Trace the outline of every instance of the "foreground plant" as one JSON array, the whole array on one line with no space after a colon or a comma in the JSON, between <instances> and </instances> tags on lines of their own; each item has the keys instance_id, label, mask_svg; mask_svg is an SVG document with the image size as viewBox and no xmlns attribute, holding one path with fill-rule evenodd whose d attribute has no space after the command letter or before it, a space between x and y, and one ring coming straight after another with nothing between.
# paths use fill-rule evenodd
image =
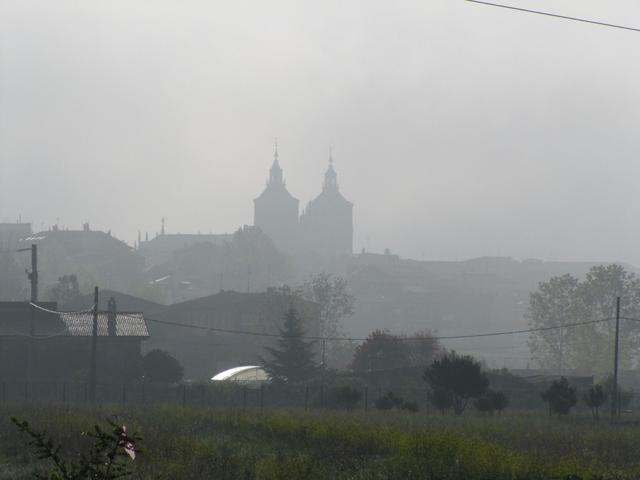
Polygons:
<instances>
[{"instance_id":1,"label":"foreground plant","mask_svg":"<svg viewBox=\"0 0 640 480\"><path fill-rule=\"evenodd\" d=\"M93 439L93 443L87 452L80 454L80 459L78 463L65 460L61 455L62 445L55 445L52 439L47 436L45 431L40 432L33 430L27 421L21 421L12 416L11 420L21 432L28 434L31 438L30 444L33 448L38 459L49 461L53 464L52 469L47 473L34 473L34 477L40 480L109 480L123 478L131 475L130 463L135 459L137 450L136 443L142 439L135 433L130 436L127 432L125 426L116 424L114 420L107 420L110 426L110 431L103 430L99 425L95 425L92 431L85 432L87 436Z\"/></svg>"}]
</instances>

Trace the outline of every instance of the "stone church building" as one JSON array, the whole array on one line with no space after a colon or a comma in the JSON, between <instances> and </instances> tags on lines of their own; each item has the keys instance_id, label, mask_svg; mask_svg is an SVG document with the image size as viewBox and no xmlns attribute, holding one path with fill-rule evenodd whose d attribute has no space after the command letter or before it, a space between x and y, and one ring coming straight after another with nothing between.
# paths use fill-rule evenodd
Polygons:
<instances>
[{"instance_id":1,"label":"stone church building","mask_svg":"<svg viewBox=\"0 0 640 480\"><path fill-rule=\"evenodd\" d=\"M340 192L336 173L331 155L321 192L315 199L311 200L301 215L299 211L299 200L292 196L287 189L278 157L277 146L265 189L254 201L254 225L259 227L271 238L278 249L284 253L303 254L315 254L327 257L332 257L352 254L353 244L353 205Z\"/></svg>"}]
</instances>

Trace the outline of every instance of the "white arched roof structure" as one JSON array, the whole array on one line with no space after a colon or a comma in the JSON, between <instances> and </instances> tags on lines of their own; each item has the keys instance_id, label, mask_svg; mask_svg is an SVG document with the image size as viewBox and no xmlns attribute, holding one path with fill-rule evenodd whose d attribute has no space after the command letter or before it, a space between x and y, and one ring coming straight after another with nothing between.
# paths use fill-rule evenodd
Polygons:
<instances>
[{"instance_id":1,"label":"white arched roof structure","mask_svg":"<svg viewBox=\"0 0 640 480\"><path fill-rule=\"evenodd\" d=\"M270 377L262 366L240 366L238 367L234 367L219 373L212 377L211 381L222 381L245 382L265 382L270 380Z\"/></svg>"}]
</instances>

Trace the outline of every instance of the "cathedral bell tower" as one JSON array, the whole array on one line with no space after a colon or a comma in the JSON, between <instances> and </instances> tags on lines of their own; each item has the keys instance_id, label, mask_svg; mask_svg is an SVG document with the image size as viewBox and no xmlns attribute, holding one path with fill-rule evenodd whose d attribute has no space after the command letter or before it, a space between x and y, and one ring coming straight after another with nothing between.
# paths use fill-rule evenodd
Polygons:
<instances>
[{"instance_id":1,"label":"cathedral bell tower","mask_svg":"<svg viewBox=\"0 0 640 480\"><path fill-rule=\"evenodd\" d=\"M287 190L283 175L283 171L279 163L278 147L276 143L274 154L274 160L269 172L269 177L267 181L265 190L254 200L254 225L260 228L274 243L277 249L283 253L291 253L297 250L299 238L299 224L298 220L299 208L299 200L292 196Z\"/></svg>"}]
</instances>

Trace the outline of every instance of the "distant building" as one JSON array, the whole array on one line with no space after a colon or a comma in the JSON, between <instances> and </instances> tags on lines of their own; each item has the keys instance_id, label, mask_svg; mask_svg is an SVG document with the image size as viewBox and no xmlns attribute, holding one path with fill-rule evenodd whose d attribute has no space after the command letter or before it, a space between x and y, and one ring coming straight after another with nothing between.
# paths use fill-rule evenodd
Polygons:
<instances>
[{"instance_id":1,"label":"distant building","mask_svg":"<svg viewBox=\"0 0 640 480\"><path fill-rule=\"evenodd\" d=\"M150 324L151 339L144 345L146 349L162 348L178 359L185 369L185 378L197 380L209 380L214 373L240 365L257 365L261 356L265 355L264 347L275 345L276 339L273 335L278 333L283 324L284 314L291 304L292 299L273 291L256 293L225 292L168 306L154 314L154 320ZM319 335L319 306L312 302L297 300L296 307L304 322L304 328L308 335ZM253 335L232 333L233 331L254 333Z\"/></svg>"},{"instance_id":2,"label":"distant building","mask_svg":"<svg viewBox=\"0 0 640 480\"><path fill-rule=\"evenodd\" d=\"M216 234L184 233L167 234L165 231L164 221L163 219L161 232L151 239L138 237L137 249L138 253L145 257L146 267L151 268L165 263L170 260L173 254L181 250L197 245L206 244L220 246L228 243L233 239L233 234Z\"/></svg>"},{"instance_id":3,"label":"distant building","mask_svg":"<svg viewBox=\"0 0 640 480\"><path fill-rule=\"evenodd\" d=\"M86 223L82 230L63 230L55 226L50 230L35 233L20 240L19 246L26 248L33 244L38 244L40 280L44 297L46 293L46 288L56 283L59 277L74 273L82 286L88 284L119 290L129 289L133 283L141 278L145 259L124 242L112 236L110 232L92 231Z\"/></svg>"},{"instance_id":4,"label":"distant building","mask_svg":"<svg viewBox=\"0 0 640 480\"><path fill-rule=\"evenodd\" d=\"M266 188L260 196L254 200L254 224L260 228L271 238L278 249L284 253L305 254L313 253L326 257L351 255L353 247L353 205L340 192L332 157L330 156L328 169L325 175L322 192L308 204L301 216L299 216L299 201L288 192L283 176L283 171L279 163L277 147Z\"/></svg>"},{"instance_id":5,"label":"distant building","mask_svg":"<svg viewBox=\"0 0 640 480\"><path fill-rule=\"evenodd\" d=\"M325 175L322 191L315 199L310 202L300 218L300 225L305 250L326 256L351 255L353 248L353 204L344 198L339 189L336 172L333 167L333 161L330 157L328 170Z\"/></svg>"},{"instance_id":6,"label":"distant building","mask_svg":"<svg viewBox=\"0 0 640 480\"><path fill-rule=\"evenodd\" d=\"M254 225L258 227L269 236L280 251L288 253L298 250L298 243L300 238L298 213L299 209L299 201L288 192L283 176L283 172L278 160L277 146L273 164L270 170L265 190L254 200Z\"/></svg>"},{"instance_id":7,"label":"distant building","mask_svg":"<svg viewBox=\"0 0 640 480\"><path fill-rule=\"evenodd\" d=\"M0 251L12 251L16 249L21 239L25 238L31 235L31 224L27 223L0 223Z\"/></svg>"},{"instance_id":8,"label":"distant building","mask_svg":"<svg viewBox=\"0 0 640 480\"><path fill-rule=\"evenodd\" d=\"M0 378L6 381L23 381L44 382L67 381L86 382L87 378L94 318L91 313L75 314L57 312L56 302L38 303L39 308L34 308L27 302L0 302ZM139 312L118 312L113 301L109 310L99 312L98 321L97 363L98 383L122 382L140 378L141 342L149 337L144 315Z\"/></svg>"}]
</instances>

